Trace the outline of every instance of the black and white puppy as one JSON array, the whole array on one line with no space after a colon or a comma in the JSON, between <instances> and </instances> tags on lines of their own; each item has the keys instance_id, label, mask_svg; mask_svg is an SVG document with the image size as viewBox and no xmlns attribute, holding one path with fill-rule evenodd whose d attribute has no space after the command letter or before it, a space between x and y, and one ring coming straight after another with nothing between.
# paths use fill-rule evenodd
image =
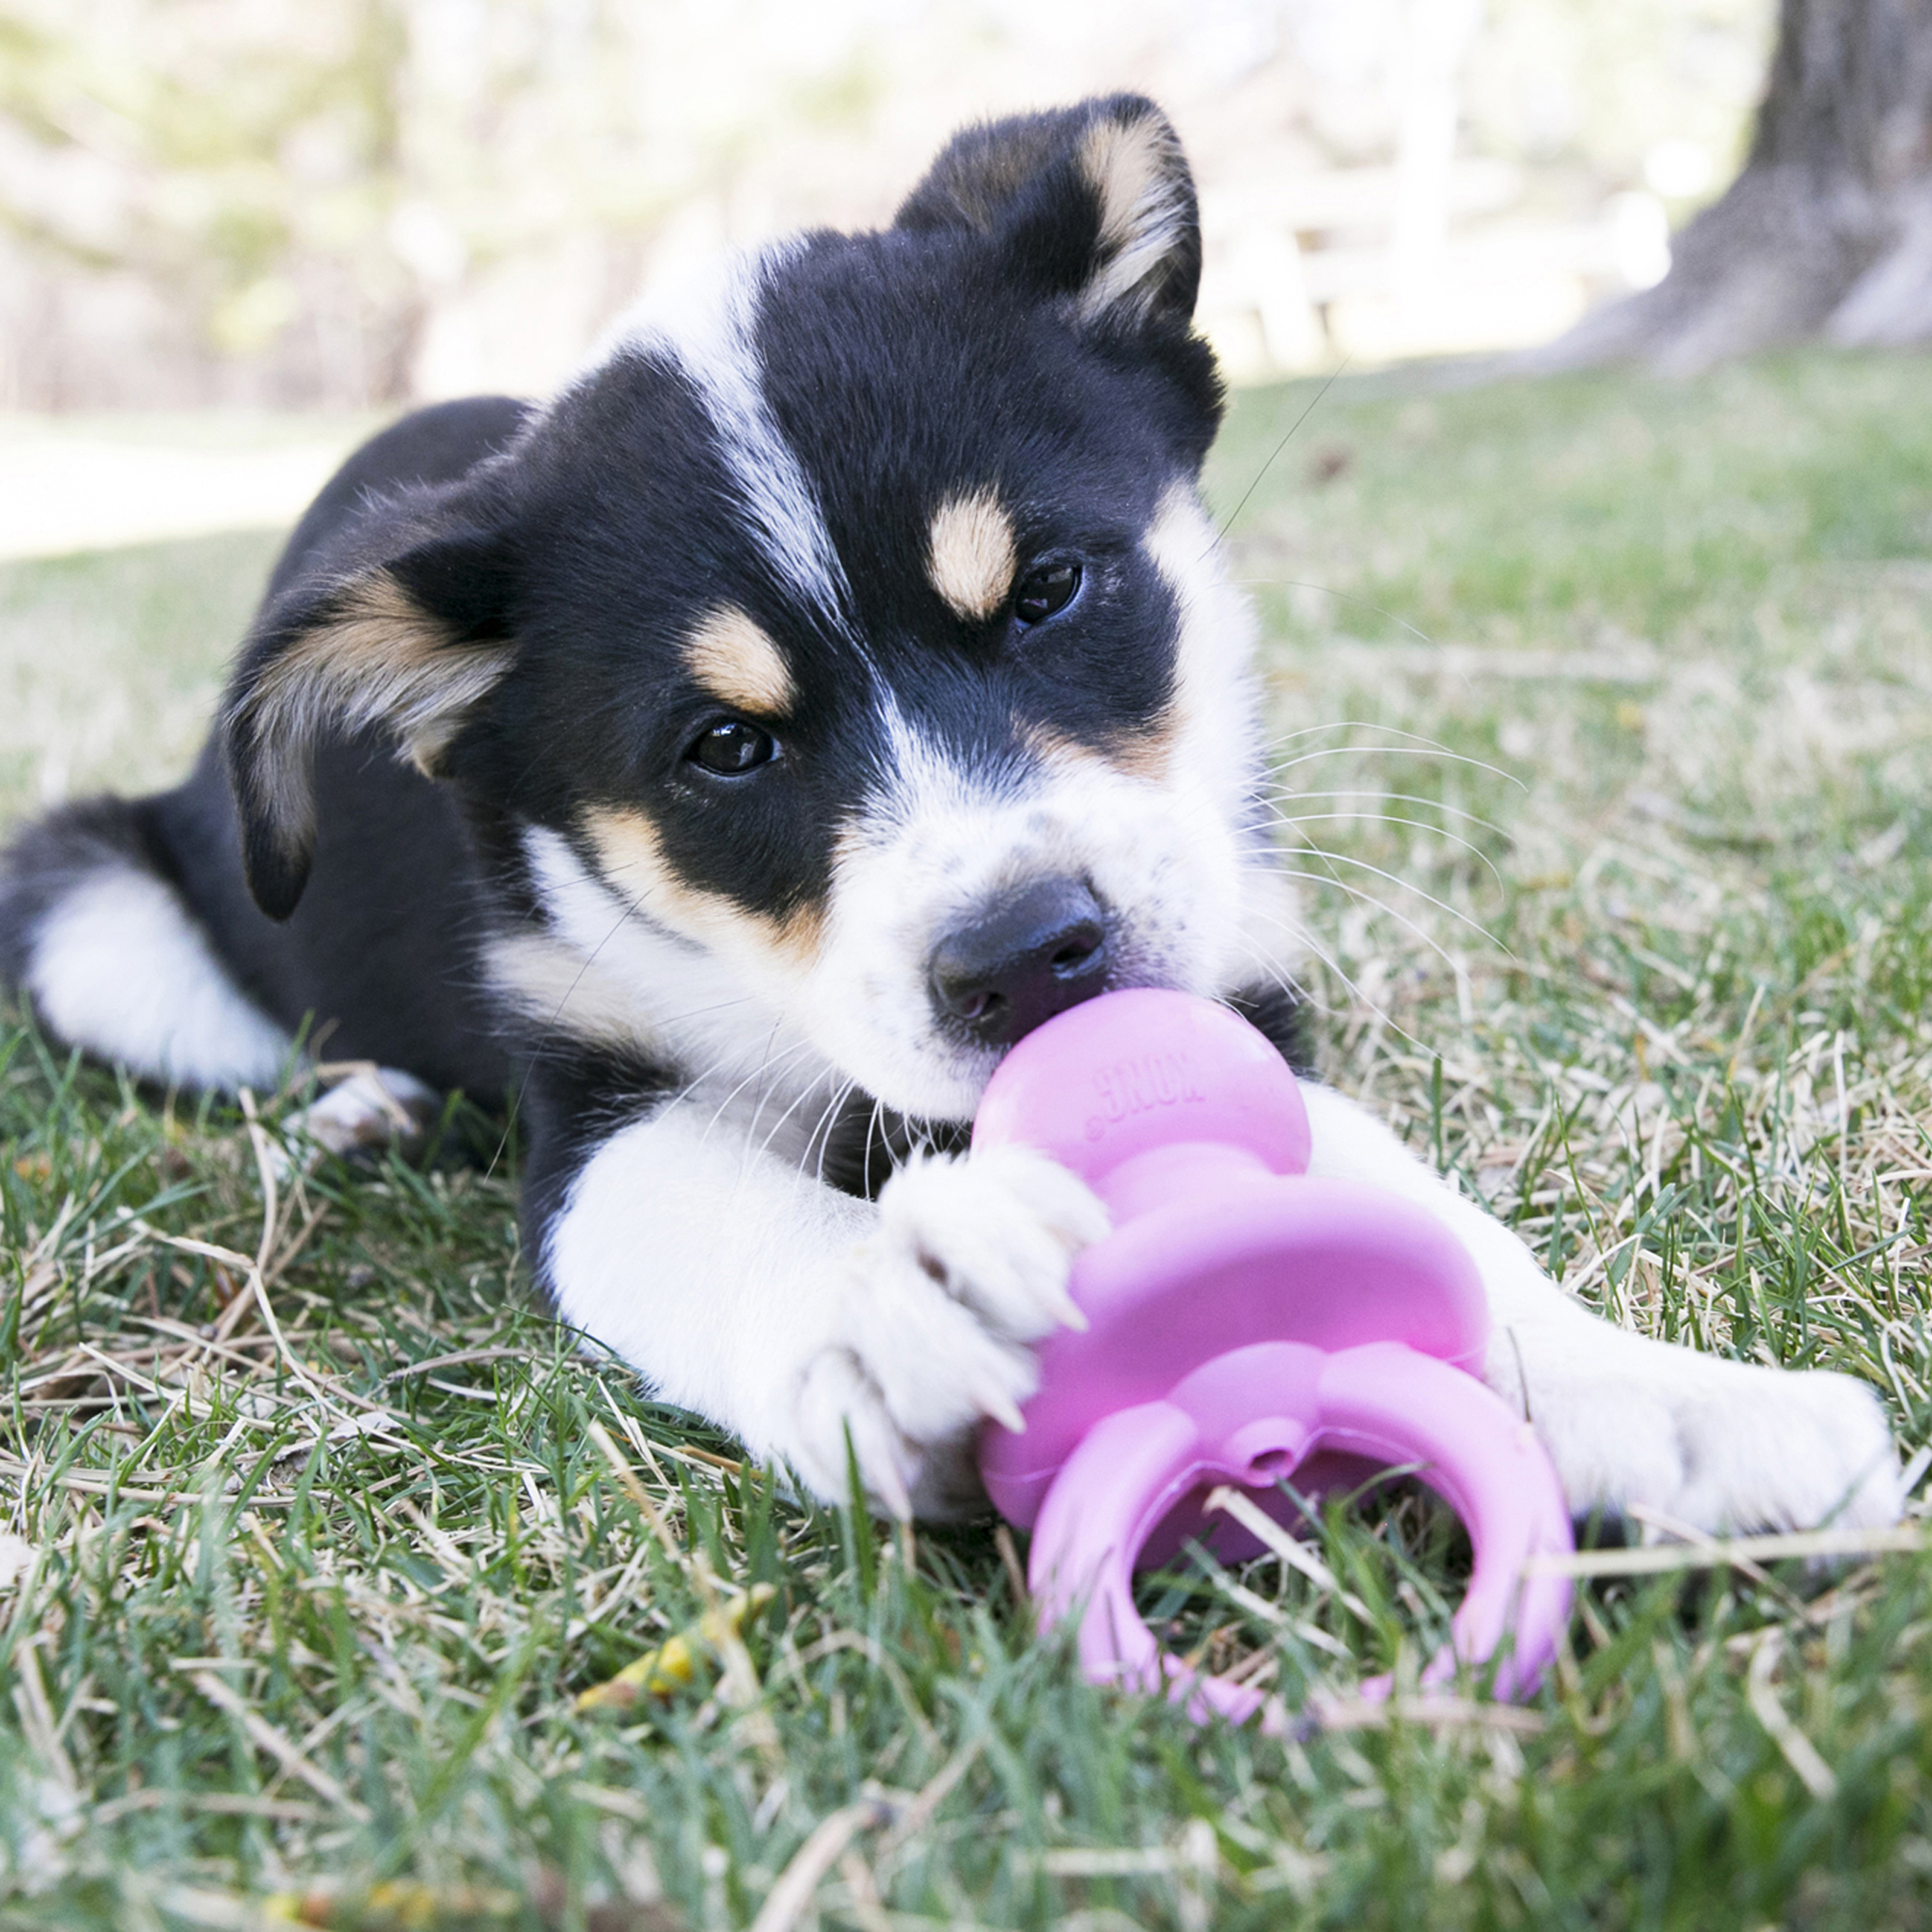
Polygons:
<instances>
[{"instance_id":1,"label":"black and white puppy","mask_svg":"<svg viewBox=\"0 0 1932 1932\"><path fill-rule=\"evenodd\" d=\"M1041 1018L1105 987L1174 986L1230 1000L1292 1050L1294 910L1266 844L1250 626L1196 490L1222 404L1211 354L1191 328L1201 255L1193 185L1171 127L1149 102L1123 96L962 132L882 232L814 233L730 261L710 281L629 316L586 370L548 405L477 400L410 416L353 457L296 530L234 672L217 739L180 789L64 809L19 836L0 874L0 967L55 1034L157 1080L227 1090L281 1078L304 1025L332 1058L380 1063L394 1094L522 1090L529 1255L560 1315L634 1363L663 1399L709 1415L828 1497L844 1491L848 1437L872 1492L892 1509L956 1510L976 1494L965 1445L982 1417L1011 1418L1034 1386L1030 1346L1066 1316L1069 1258L1104 1222L1080 1184L1023 1149L968 1160L951 1150L1002 1050ZM1888 1432L1870 1391L1840 1376L1776 1373L1652 1342L1596 1321L1547 1280L1518 1238L1444 1186L1348 1100L1311 1086L1316 1170L1393 1187L1439 1213L1478 1259L1495 1317L1488 1380L1533 1418L1578 1512L1642 1502L1705 1528L1887 1521L1901 1506Z\"/></svg>"}]
</instances>

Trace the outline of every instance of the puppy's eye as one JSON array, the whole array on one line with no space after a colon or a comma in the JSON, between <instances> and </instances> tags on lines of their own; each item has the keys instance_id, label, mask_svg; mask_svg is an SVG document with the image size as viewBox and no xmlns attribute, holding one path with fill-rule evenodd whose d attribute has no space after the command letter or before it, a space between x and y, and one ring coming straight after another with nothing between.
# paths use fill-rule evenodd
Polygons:
<instances>
[{"instance_id":1,"label":"puppy's eye","mask_svg":"<svg viewBox=\"0 0 1932 1932\"><path fill-rule=\"evenodd\" d=\"M770 762L778 753L777 742L768 732L742 720L727 720L710 726L696 739L686 753L687 760L716 775L730 776L742 776Z\"/></svg>"},{"instance_id":2,"label":"puppy's eye","mask_svg":"<svg viewBox=\"0 0 1932 1932\"><path fill-rule=\"evenodd\" d=\"M1020 622L1036 625L1063 610L1072 599L1082 582L1080 566L1068 561L1042 566L1030 572L1021 582L1015 597L1014 611Z\"/></svg>"}]
</instances>

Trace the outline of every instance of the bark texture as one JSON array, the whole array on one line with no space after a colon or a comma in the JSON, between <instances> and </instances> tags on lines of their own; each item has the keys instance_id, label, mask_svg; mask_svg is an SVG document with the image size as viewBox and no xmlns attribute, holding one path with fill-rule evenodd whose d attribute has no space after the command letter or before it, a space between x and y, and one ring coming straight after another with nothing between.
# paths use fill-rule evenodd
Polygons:
<instances>
[{"instance_id":1,"label":"bark texture","mask_svg":"<svg viewBox=\"0 0 1932 1932\"><path fill-rule=\"evenodd\" d=\"M1845 344L1898 344L1932 339L1932 0L1781 0L1776 48L1745 166L1730 188L1674 238L1671 272L1657 286L1605 305L1542 354L1545 367L1640 358L1664 370L1687 372L1753 350L1818 335Z\"/></svg>"}]
</instances>

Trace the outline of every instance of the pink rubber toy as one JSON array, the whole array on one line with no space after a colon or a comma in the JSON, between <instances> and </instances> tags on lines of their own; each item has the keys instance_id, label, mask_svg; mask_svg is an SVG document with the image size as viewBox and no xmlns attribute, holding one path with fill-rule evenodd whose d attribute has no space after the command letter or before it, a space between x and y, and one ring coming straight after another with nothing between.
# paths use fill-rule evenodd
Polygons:
<instances>
[{"instance_id":1,"label":"pink rubber toy","mask_svg":"<svg viewBox=\"0 0 1932 1932\"><path fill-rule=\"evenodd\" d=\"M1078 1654L1089 1680L1156 1690L1240 1722L1264 1706L1263 1691L1196 1672L1162 1652L1132 1603L1132 1570L1169 1556L1192 1535L1232 1559L1261 1546L1204 1507L1213 1486L1238 1485L1279 1517L1292 1507L1276 1485L1291 1477L1304 1495L1393 1466L1409 1466L1456 1510L1472 1536L1474 1567L1448 1644L1422 1674L1431 1684L1495 1658L1498 1695L1532 1691L1561 1640L1571 1592L1561 1576L1521 1574L1526 1558L1573 1547L1568 1514L1553 1472L1528 1426L1478 1380L1489 1323L1478 1276L1462 1246L1427 1210L1382 1190L1308 1176L1310 1128L1295 1078L1268 1040L1226 1007L1174 992L1134 989L1102 996L1059 1014L1018 1042L992 1077L976 1118L974 1148L1024 1142L1080 1174L1108 1207L1114 1231L1076 1258L1070 1288L1090 1327L1057 1333L1041 1347L1042 1386L1025 1408L1024 1433L989 1423L980 1444L983 1480L1003 1515L1034 1532L1029 1579L1043 1630L1081 1609Z\"/></svg>"}]
</instances>

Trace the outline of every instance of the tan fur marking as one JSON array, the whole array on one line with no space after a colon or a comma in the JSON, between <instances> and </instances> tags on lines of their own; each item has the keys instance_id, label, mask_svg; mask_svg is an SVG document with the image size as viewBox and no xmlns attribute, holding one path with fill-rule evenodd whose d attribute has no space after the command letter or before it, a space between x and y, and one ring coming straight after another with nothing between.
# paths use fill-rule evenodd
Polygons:
<instances>
[{"instance_id":1,"label":"tan fur marking","mask_svg":"<svg viewBox=\"0 0 1932 1932\"><path fill-rule=\"evenodd\" d=\"M1186 218L1184 164L1172 130L1159 118L1148 117L1124 123L1103 118L1089 129L1082 142L1082 166L1099 194L1102 208L1099 240L1112 254L1081 295L1080 310L1090 320L1126 298L1144 302L1160 284L1157 271L1176 243Z\"/></svg>"},{"instance_id":2,"label":"tan fur marking","mask_svg":"<svg viewBox=\"0 0 1932 1932\"><path fill-rule=\"evenodd\" d=\"M1011 518L991 490L983 490L948 499L933 516L929 536L928 577L941 597L961 617L976 621L986 620L1002 607L1012 590L1017 566L1016 542Z\"/></svg>"},{"instance_id":3,"label":"tan fur marking","mask_svg":"<svg viewBox=\"0 0 1932 1932\"><path fill-rule=\"evenodd\" d=\"M1130 242L1138 224L1134 217L1162 184L1164 152L1171 145L1159 124L1147 118L1126 123L1103 118L1089 129L1082 143L1082 166L1101 197L1102 212L1100 238L1103 244L1119 248Z\"/></svg>"},{"instance_id":4,"label":"tan fur marking","mask_svg":"<svg viewBox=\"0 0 1932 1932\"><path fill-rule=\"evenodd\" d=\"M775 643L747 614L732 606L723 606L710 614L685 644L686 662L694 677L722 702L742 711L769 717L783 716L796 704L797 694L788 668Z\"/></svg>"},{"instance_id":5,"label":"tan fur marking","mask_svg":"<svg viewBox=\"0 0 1932 1932\"><path fill-rule=\"evenodd\" d=\"M817 908L803 908L781 920L748 912L725 897L693 886L681 878L664 856L656 827L643 812L595 807L586 814L584 824L605 880L626 899L685 936L725 952L750 948L778 958L794 970L807 969L815 962L822 934L823 914Z\"/></svg>"}]
</instances>

